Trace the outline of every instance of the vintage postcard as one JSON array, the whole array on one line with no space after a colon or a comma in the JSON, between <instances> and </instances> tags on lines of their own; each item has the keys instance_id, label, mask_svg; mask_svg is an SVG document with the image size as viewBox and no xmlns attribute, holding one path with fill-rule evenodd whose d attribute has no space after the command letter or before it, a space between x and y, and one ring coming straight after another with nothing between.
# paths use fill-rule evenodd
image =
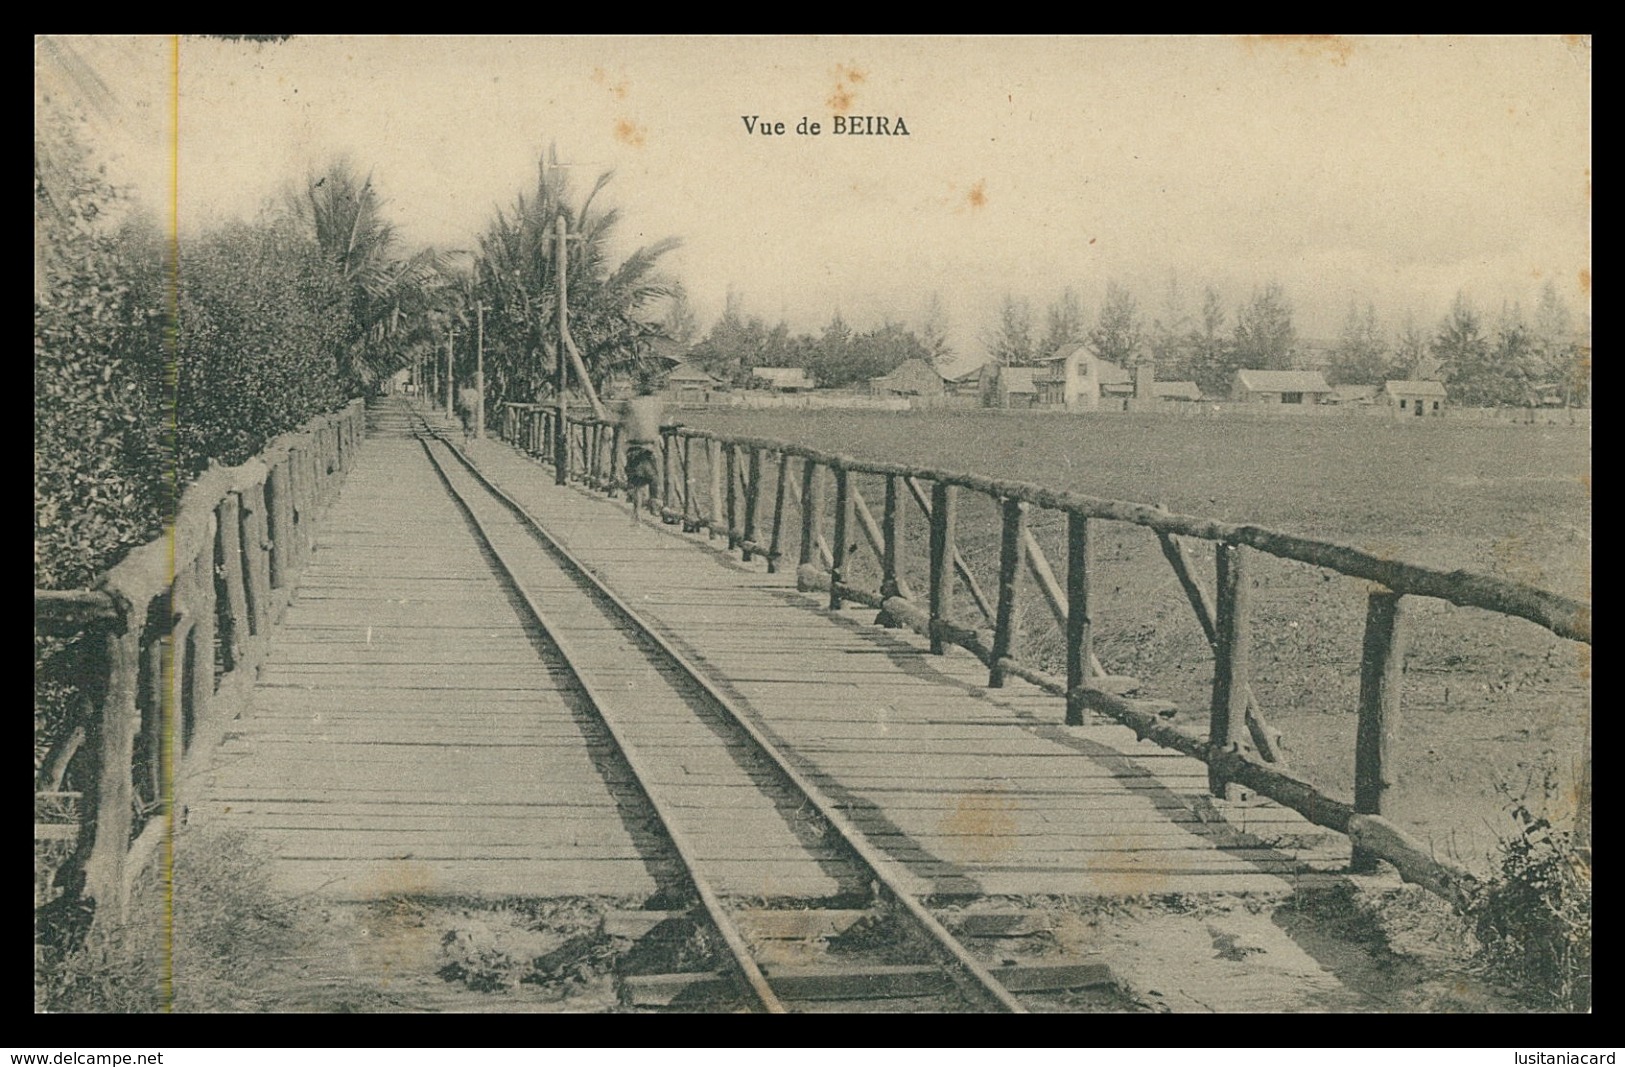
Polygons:
<instances>
[{"instance_id":1,"label":"vintage postcard","mask_svg":"<svg viewBox=\"0 0 1625 1067\"><path fill-rule=\"evenodd\" d=\"M134 36L36 38L36 1009L42 1011L1586 1011L1590 1009L1591 57L1590 36Z\"/></svg>"}]
</instances>

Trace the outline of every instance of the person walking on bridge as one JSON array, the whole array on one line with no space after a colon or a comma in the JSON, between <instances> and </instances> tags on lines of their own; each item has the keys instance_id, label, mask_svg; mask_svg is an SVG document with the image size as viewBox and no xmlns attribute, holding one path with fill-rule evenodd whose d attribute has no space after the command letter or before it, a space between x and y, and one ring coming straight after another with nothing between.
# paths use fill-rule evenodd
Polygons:
<instances>
[{"instance_id":1,"label":"person walking on bridge","mask_svg":"<svg viewBox=\"0 0 1625 1067\"><path fill-rule=\"evenodd\" d=\"M619 421L626 450L624 467L629 497L632 507L632 523L637 526L641 521L640 513L652 495L660 477L658 453L663 406L658 392L659 384L655 372L645 371L639 375L635 395L622 402Z\"/></svg>"},{"instance_id":2,"label":"person walking on bridge","mask_svg":"<svg viewBox=\"0 0 1625 1067\"><path fill-rule=\"evenodd\" d=\"M483 399L479 390L470 385L458 390L456 401L458 412L461 420L465 439L465 450L474 437L478 416L478 412Z\"/></svg>"}]
</instances>

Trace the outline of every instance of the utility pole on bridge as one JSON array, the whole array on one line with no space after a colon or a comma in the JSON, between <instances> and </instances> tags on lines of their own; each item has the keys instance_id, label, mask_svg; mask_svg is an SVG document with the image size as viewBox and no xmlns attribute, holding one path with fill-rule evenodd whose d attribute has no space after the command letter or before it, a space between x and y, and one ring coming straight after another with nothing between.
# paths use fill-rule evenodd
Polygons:
<instances>
[{"instance_id":1,"label":"utility pole on bridge","mask_svg":"<svg viewBox=\"0 0 1625 1067\"><path fill-rule=\"evenodd\" d=\"M445 412L447 419L454 418L453 399L455 390L454 385L454 371L453 366L455 325L448 325L448 338L446 372Z\"/></svg>"},{"instance_id":2,"label":"utility pole on bridge","mask_svg":"<svg viewBox=\"0 0 1625 1067\"><path fill-rule=\"evenodd\" d=\"M484 393L483 350L483 318L484 308L482 302L476 304L477 316L477 329L475 390L478 397L474 414L474 435L476 439L484 439Z\"/></svg>"},{"instance_id":3,"label":"utility pole on bridge","mask_svg":"<svg viewBox=\"0 0 1625 1067\"><path fill-rule=\"evenodd\" d=\"M555 389L557 412L554 428L553 452L556 484L563 485L567 483L569 460L569 439L566 396L567 380L563 336L567 329L567 224L562 214L557 217L555 230L557 241L556 283L560 340L555 360Z\"/></svg>"}]
</instances>

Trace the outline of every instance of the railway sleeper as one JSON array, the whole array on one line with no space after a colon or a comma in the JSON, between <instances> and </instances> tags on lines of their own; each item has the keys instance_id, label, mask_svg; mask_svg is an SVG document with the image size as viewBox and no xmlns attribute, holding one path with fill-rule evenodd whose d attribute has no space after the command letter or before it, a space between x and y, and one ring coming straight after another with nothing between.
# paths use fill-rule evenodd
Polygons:
<instances>
[{"instance_id":1,"label":"railway sleeper","mask_svg":"<svg viewBox=\"0 0 1625 1067\"><path fill-rule=\"evenodd\" d=\"M774 994L787 1002L852 1002L949 997L959 1001L962 991L951 972L938 963L918 962L927 956L906 922L885 908L815 908L793 909L741 908L729 910ZM690 911L618 911L605 914L601 931L607 936L635 941L618 984L622 1000L631 1007L684 1008L739 1000L742 992L731 971L709 967L692 967L706 956L702 917ZM1108 963L1096 956L1019 960L1007 957L1008 940L1046 935L1054 922L1045 914L1010 910L960 915L953 923L960 938L983 940L999 958L989 969L1011 993L1050 993L1117 985ZM658 959L691 965L656 973L645 968Z\"/></svg>"},{"instance_id":2,"label":"railway sleeper","mask_svg":"<svg viewBox=\"0 0 1625 1067\"><path fill-rule=\"evenodd\" d=\"M856 1001L952 995L958 991L950 976L939 966L914 964L762 964L762 970L776 994L788 1001ZM736 997L737 984L723 972L691 972L674 974L627 976L621 979L622 1000L635 1007L678 1007ZM1063 992L1067 990L1116 985L1110 966L1098 959L1078 958L994 966L991 970L1006 988L1017 993Z\"/></svg>"}]
</instances>

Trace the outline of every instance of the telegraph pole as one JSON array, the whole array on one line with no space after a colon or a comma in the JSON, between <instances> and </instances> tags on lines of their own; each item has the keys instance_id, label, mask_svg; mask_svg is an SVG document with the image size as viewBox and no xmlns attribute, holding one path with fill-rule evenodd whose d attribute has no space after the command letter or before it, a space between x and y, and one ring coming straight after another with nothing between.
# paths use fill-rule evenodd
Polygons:
<instances>
[{"instance_id":1,"label":"telegraph pole","mask_svg":"<svg viewBox=\"0 0 1625 1067\"><path fill-rule=\"evenodd\" d=\"M566 395L567 380L565 340L567 336L567 222L561 213L556 219L555 229L557 241L555 284L558 303L557 315L560 335L556 354L555 385L557 412L554 435L555 480L558 485L566 484L569 464L569 440Z\"/></svg>"},{"instance_id":2,"label":"telegraph pole","mask_svg":"<svg viewBox=\"0 0 1625 1067\"><path fill-rule=\"evenodd\" d=\"M447 349L445 413L448 420L454 417L453 406L454 384L453 358L454 352L454 326L448 326L448 345Z\"/></svg>"},{"instance_id":3,"label":"telegraph pole","mask_svg":"<svg viewBox=\"0 0 1625 1067\"><path fill-rule=\"evenodd\" d=\"M478 400L474 414L474 436L478 439L484 439L484 385L483 360L483 303L478 303L477 308L477 332L475 390L478 395Z\"/></svg>"}]
</instances>

